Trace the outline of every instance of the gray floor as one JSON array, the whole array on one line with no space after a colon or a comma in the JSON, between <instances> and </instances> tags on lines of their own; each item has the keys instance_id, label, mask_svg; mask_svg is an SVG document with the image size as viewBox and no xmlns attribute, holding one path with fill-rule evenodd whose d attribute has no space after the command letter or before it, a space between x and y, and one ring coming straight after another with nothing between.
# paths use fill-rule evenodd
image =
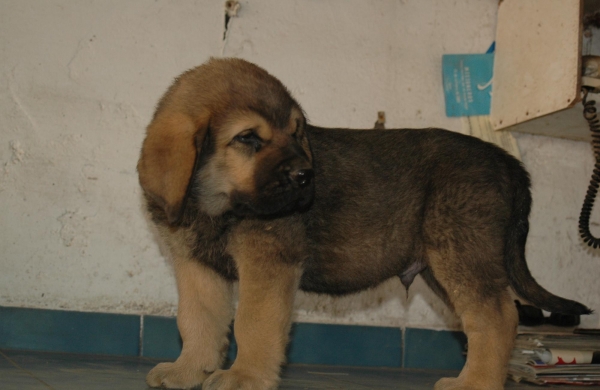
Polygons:
<instances>
[{"instance_id":1,"label":"gray floor","mask_svg":"<svg viewBox=\"0 0 600 390\"><path fill-rule=\"evenodd\" d=\"M0 350L0 389L7 390L51 389L122 390L148 389L144 380L146 374L158 361L144 358L70 354L6 350ZM343 389L354 390L377 389L432 389L435 382L443 376L455 376L458 372L446 371L394 369L293 365L285 368L280 389L296 390L313 389ZM505 387L509 389L544 389L538 386L519 384L509 381ZM564 386L560 389L569 389L573 388Z\"/></svg>"}]
</instances>

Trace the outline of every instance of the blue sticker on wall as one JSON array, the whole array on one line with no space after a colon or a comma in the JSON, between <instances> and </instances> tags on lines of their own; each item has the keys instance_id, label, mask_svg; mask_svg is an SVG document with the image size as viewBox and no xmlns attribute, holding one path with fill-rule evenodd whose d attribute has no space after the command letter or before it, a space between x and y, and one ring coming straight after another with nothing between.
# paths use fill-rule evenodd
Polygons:
<instances>
[{"instance_id":1,"label":"blue sticker on wall","mask_svg":"<svg viewBox=\"0 0 600 390\"><path fill-rule=\"evenodd\" d=\"M494 53L489 54L463 54L443 55L442 61L442 65L446 110L446 115L450 117L489 115L491 103L492 84Z\"/></svg>"}]
</instances>

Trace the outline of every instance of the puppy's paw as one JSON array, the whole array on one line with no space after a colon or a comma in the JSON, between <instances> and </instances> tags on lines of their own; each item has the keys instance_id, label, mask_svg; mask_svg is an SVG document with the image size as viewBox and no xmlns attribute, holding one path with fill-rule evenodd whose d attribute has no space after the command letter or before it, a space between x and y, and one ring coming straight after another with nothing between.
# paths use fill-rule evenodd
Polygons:
<instances>
[{"instance_id":1,"label":"puppy's paw","mask_svg":"<svg viewBox=\"0 0 600 390\"><path fill-rule=\"evenodd\" d=\"M183 364L178 361L174 363L161 363L154 367L148 374L146 378L147 384L151 387L156 387L172 389L186 389L199 388L204 381L209 375L202 370L193 369L190 365Z\"/></svg>"},{"instance_id":2,"label":"puppy's paw","mask_svg":"<svg viewBox=\"0 0 600 390\"><path fill-rule=\"evenodd\" d=\"M204 383L202 389L205 390L273 390L277 388L278 382L278 378L264 378L242 370L233 368L228 370L216 370Z\"/></svg>"},{"instance_id":3,"label":"puppy's paw","mask_svg":"<svg viewBox=\"0 0 600 390\"><path fill-rule=\"evenodd\" d=\"M504 388L503 384L492 385L484 384L468 384L461 378L442 378L434 385L434 390L503 390Z\"/></svg>"}]
</instances>

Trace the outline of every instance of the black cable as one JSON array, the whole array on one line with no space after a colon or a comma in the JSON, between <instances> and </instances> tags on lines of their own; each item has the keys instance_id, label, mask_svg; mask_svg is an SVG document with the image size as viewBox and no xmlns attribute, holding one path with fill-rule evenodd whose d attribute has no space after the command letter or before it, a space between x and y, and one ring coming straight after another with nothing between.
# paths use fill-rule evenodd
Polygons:
<instances>
[{"instance_id":1,"label":"black cable","mask_svg":"<svg viewBox=\"0 0 600 390\"><path fill-rule=\"evenodd\" d=\"M590 90L587 88L583 88L584 97L583 98L583 104L584 108L583 113L584 117L588 123L592 138L592 145L595 158L595 164L588 190L581 211L579 221L579 231L583 241L593 248L598 248L600 245L600 238L593 237L589 227L591 213L600 185L600 122L594 100L587 101L587 96Z\"/></svg>"}]
</instances>

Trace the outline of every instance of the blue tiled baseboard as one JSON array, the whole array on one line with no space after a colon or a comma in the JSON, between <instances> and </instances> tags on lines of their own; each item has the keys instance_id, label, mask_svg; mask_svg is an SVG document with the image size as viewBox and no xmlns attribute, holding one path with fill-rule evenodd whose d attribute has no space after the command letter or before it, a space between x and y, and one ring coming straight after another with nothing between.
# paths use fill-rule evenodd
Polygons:
<instances>
[{"instance_id":1,"label":"blue tiled baseboard","mask_svg":"<svg viewBox=\"0 0 600 390\"><path fill-rule=\"evenodd\" d=\"M0 349L15 349L134 356L142 356L170 360L176 359L181 351L181 343L175 318L165 317L73 312L67 311L0 307ZM436 369L461 369L465 361L463 350L467 338L460 332L442 331L408 328L403 332L401 328L301 323L295 323L292 328L287 357L288 363L359 366L396 367ZM237 348L232 336L228 356L233 361Z\"/></svg>"},{"instance_id":2,"label":"blue tiled baseboard","mask_svg":"<svg viewBox=\"0 0 600 390\"><path fill-rule=\"evenodd\" d=\"M81 353L125 355L138 355L140 350L140 317L135 315L128 315L46 310L5 307L0 307L0 348Z\"/></svg>"},{"instance_id":3,"label":"blue tiled baseboard","mask_svg":"<svg viewBox=\"0 0 600 390\"><path fill-rule=\"evenodd\" d=\"M407 328L404 335L404 357L403 367L408 368L431 369L445 369L460 370L464 366L466 359L466 355L464 355L465 347L467 341L466 336L463 332L438 331L423 329Z\"/></svg>"},{"instance_id":4,"label":"blue tiled baseboard","mask_svg":"<svg viewBox=\"0 0 600 390\"><path fill-rule=\"evenodd\" d=\"M363 326L337 325L302 323L297 323L292 327L290 344L288 351L288 362L293 363L355 366L402 367L402 332L400 328Z\"/></svg>"}]
</instances>

